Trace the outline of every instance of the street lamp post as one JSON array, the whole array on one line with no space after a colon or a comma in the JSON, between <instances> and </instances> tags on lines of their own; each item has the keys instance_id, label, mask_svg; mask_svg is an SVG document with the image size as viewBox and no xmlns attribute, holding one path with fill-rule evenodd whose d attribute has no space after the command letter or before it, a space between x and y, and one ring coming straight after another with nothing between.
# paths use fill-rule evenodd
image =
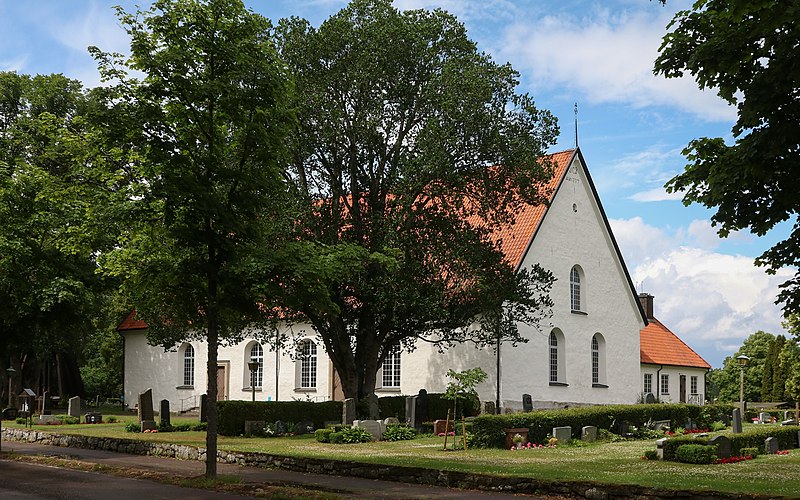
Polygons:
<instances>
[{"instance_id":1,"label":"street lamp post","mask_svg":"<svg viewBox=\"0 0 800 500\"><path fill-rule=\"evenodd\" d=\"M256 373L261 363L255 360L253 360L248 363L248 366L251 372L251 381L252 401L255 402L255 381Z\"/></svg>"},{"instance_id":2,"label":"street lamp post","mask_svg":"<svg viewBox=\"0 0 800 500\"><path fill-rule=\"evenodd\" d=\"M750 358L744 355L741 355L736 358L740 367L740 408L742 420L746 419L745 418L744 392L744 368L748 363Z\"/></svg>"},{"instance_id":3,"label":"street lamp post","mask_svg":"<svg viewBox=\"0 0 800 500\"><path fill-rule=\"evenodd\" d=\"M11 408L12 404L12 378L16 370L14 370L12 366L6 369L6 372L9 380L8 399L8 407Z\"/></svg>"}]
</instances>

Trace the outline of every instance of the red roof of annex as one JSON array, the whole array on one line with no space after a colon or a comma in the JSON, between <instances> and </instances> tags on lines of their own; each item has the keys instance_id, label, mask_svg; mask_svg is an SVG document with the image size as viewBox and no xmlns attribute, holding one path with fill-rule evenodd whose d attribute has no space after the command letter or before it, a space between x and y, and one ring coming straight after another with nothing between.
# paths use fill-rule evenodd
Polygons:
<instances>
[{"instance_id":1,"label":"red roof of annex","mask_svg":"<svg viewBox=\"0 0 800 500\"><path fill-rule=\"evenodd\" d=\"M648 318L648 325L640 331L640 353L641 363L660 365L682 366L708 369L712 368L707 362L658 320L654 318Z\"/></svg>"}]
</instances>

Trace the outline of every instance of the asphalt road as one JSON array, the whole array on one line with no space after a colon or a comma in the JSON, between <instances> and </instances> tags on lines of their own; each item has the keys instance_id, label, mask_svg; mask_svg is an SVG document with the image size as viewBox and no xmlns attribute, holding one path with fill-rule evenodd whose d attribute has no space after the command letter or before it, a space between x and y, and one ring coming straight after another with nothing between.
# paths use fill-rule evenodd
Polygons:
<instances>
[{"instance_id":1,"label":"asphalt road","mask_svg":"<svg viewBox=\"0 0 800 500\"><path fill-rule=\"evenodd\" d=\"M162 484L146 480L122 478L95 472L84 472L4 460L0 460L0 499L126 499L149 500L160 499L253 498ZM342 498L379 499L420 499L499 500L543 498L535 496L410 484L390 481L297 472L275 469L266 469L218 463L218 474L237 476L246 484L297 486L338 495ZM2 451L25 455L53 456L130 469L166 473L180 477L198 477L204 474L204 463L149 456L131 455L107 451L76 448L66 448L28 443L3 441Z\"/></svg>"}]
</instances>

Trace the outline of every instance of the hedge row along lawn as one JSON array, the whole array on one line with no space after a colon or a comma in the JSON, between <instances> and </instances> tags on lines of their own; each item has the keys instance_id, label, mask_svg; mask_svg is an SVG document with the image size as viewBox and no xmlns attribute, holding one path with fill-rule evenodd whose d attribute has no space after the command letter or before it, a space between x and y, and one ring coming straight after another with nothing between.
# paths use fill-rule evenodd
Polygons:
<instances>
[{"instance_id":1,"label":"hedge row along lawn","mask_svg":"<svg viewBox=\"0 0 800 500\"><path fill-rule=\"evenodd\" d=\"M630 484L669 489L688 489L796 497L800 491L800 450L796 449L785 455L762 455L755 459L733 464L699 465L641 459L645 450L655 449L655 441L630 441L528 450L472 449L465 451L442 451L442 438L422 437L409 441L381 442L358 444L338 444L319 443L310 435L270 438L219 437L220 450L259 452L290 456L323 458L489 474L525 477L558 481L591 481L616 484ZM201 432L160 433L154 434L128 433L124 431L124 423L137 420L135 416L125 417L115 424L44 426L33 426L37 430L69 434L134 439L190 445L204 447L205 434ZM763 429L765 427L749 424L744 431ZM12 422L3 422L3 426L22 427ZM185 421L180 418L173 418L173 422Z\"/></svg>"}]
</instances>

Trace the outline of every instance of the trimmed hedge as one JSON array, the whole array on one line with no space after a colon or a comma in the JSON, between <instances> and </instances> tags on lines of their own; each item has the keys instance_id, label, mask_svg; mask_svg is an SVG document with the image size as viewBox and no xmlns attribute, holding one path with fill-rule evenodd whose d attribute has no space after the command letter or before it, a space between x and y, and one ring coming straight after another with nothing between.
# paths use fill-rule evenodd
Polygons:
<instances>
[{"instance_id":1,"label":"trimmed hedge","mask_svg":"<svg viewBox=\"0 0 800 500\"><path fill-rule=\"evenodd\" d=\"M247 401L218 401L217 405L218 411L218 434L228 436L235 436L244 434L244 422L251 420L260 420L271 423L278 421L297 423L304 421L311 421L316 429L324 427L326 421L340 421L342 414L342 401L317 402L301 401L290 401L268 402L260 401L255 402Z\"/></svg>"},{"instance_id":2,"label":"trimmed hedge","mask_svg":"<svg viewBox=\"0 0 800 500\"><path fill-rule=\"evenodd\" d=\"M779 449L784 450L798 448L798 432L800 432L800 426L765 426L764 428L752 429L740 434L725 434L731 441L731 455L738 456L742 454L744 448L756 448L764 451L764 443L767 437L774 437L778 439ZM710 438L690 435L671 437L663 445L663 460L675 460L677 447L687 444L708 444Z\"/></svg>"},{"instance_id":3,"label":"trimmed hedge","mask_svg":"<svg viewBox=\"0 0 800 500\"><path fill-rule=\"evenodd\" d=\"M406 417L405 412L405 401L407 396L389 396L379 398L379 410L381 418L395 416L401 421L405 421ZM443 420L447 418L448 410L451 410L453 406L452 400L444 399L442 393L428 393L428 420ZM459 400L456 411L456 418L460 418L462 410L465 417L471 417L479 414L481 405L479 398L476 398L466 401Z\"/></svg>"},{"instance_id":4,"label":"trimmed hedge","mask_svg":"<svg viewBox=\"0 0 800 500\"><path fill-rule=\"evenodd\" d=\"M676 460L683 463L698 464L711 464L716 458L716 447L714 446L699 444L683 444L676 449Z\"/></svg>"},{"instance_id":5,"label":"trimmed hedge","mask_svg":"<svg viewBox=\"0 0 800 500\"><path fill-rule=\"evenodd\" d=\"M639 405L610 405L575 408L564 410L542 410L526 413L518 413L502 415L481 415L475 419L473 429L476 445L481 447L498 448L504 447L505 434L503 428L529 428L529 441L536 443L543 442L554 427L571 426L573 438L579 437L582 426L595 426L599 429L612 430L614 424L626 423L640 428L649 421L670 420L672 428L683 425L690 418L701 427L709 426L729 405L710 405L706 406L671 404L641 404Z\"/></svg>"}]
</instances>

